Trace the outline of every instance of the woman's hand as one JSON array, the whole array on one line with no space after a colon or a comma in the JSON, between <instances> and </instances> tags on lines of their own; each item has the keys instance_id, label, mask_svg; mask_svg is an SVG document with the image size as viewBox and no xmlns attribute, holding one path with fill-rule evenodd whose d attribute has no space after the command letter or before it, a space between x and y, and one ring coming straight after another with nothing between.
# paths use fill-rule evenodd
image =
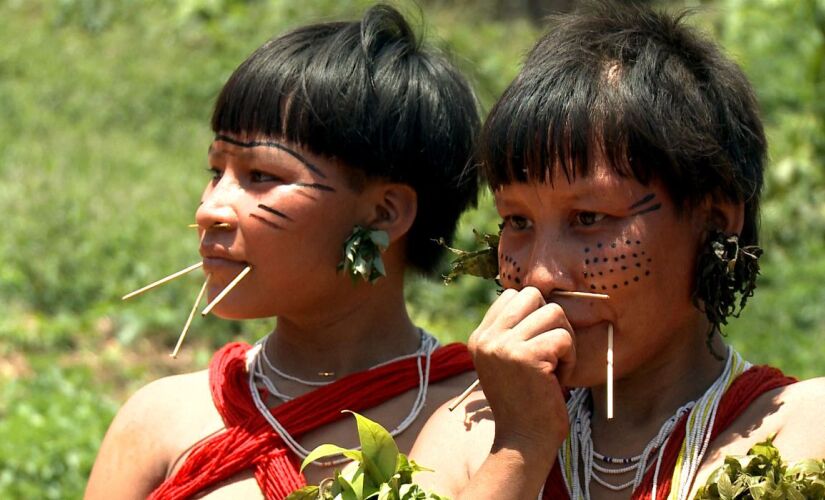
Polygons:
<instances>
[{"instance_id":1,"label":"woman's hand","mask_svg":"<svg viewBox=\"0 0 825 500\"><path fill-rule=\"evenodd\" d=\"M533 287L526 287L520 291L506 289L490 308L468 342L484 393L495 418L495 437L493 452L498 448L517 449L529 455L553 457L567 435L569 423L561 384L571 373L576 359L572 328L562 308L556 303L546 303L540 291Z\"/></svg>"}]
</instances>

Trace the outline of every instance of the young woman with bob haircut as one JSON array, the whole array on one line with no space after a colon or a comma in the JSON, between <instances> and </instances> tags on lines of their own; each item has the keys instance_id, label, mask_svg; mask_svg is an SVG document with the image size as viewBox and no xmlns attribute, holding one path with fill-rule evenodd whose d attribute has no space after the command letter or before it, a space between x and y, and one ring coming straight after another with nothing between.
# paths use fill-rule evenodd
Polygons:
<instances>
[{"instance_id":1,"label":"young woman with bob haircut","mask_svg":"<svg viewBox=\"0 0 825 500\"><path fill-rule=\"evenodd\" d=\"M470 345L483 391L476 391L455 410L438 409L418 438L411 457L436 471L419 479L434 491L462 499L637 499L692 498L727 455L742 455L755 444L775 435L774 443L786 461L825 457L825 430L820 413L825 401L825 378L796 382L772 367L752 366L722 341L719 328L753 290L757 270L759 205L767 146L753 91L742 71L709 40L686 25L683 19L636 6L599 2L559 18L529 54L523 69L487 117L480 142L482 166L503 222L499 248L499 276L505 289L471 337ZM608 298L558 297L558 291L598 293ZM614 380L608 380L607 351L611 351Z\"/></svg>"},{"instance_id":2,"label":"young woman with bob haircut","mask_svg":"<svg viewBox=\"0 0 825 500\"><path fill-rule=\"evenodd\" d=\"M352 418L341 410L359 411L397 433L401 451L407 451L430 413L472 380L470 355L462 344L440 347L432 336L413 324L407 313L403 295L405 272L433 273L441 252L434 239L450 240L460 214L476 200L477 182L471 159L479 124L476 100L466 80L442 57L424 49L402 15L390 6L375 6L357 22L330 22L302 27L265 43L235 70L218 97L211 124L215 135L208 154L211 173L196 214L208 299L212 300L246 269L251 269L212 310L219 317L234 319L278 317L276 328L254 346L232 342L216 353L208 370L161 379L136 392L118 413L103 442L86 491L86 498L281 498L307 483L329 476L342 460L320 461L301 474L298 468L307 451L324 442L357 445Z\"/></svg>"}]
</instances>

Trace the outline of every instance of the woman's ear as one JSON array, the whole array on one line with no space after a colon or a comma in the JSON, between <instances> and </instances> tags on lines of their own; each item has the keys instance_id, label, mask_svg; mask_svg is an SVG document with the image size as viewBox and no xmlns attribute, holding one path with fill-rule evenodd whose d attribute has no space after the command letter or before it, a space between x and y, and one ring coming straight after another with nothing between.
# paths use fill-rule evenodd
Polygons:
<instances>
[{"instance_id":1,"label":"woman's ear","mask_svg":"<svg viewBox=\"0 0 825 500\"><path fill-rule=\"evenodd\" d=\"M744 202L740 202L723 199L713 196L708 196L705 200L704 206L707 216L708 227L722 232L727 235L735 234L740 235L744 226L745 211Z\"/></svg>"},{"instance_id":2,"label":"woman's ear","mask_svg":"<svg viewBox=\"0 0 825 500\"><path fill-rule=\"evenodd\" d=\"M417 192L409 185L398 183L388 183L378 182L368 188L371 192L367 199L370 200L367 228L386 231L392 243L407 234L416 218L417 210Z\"/></svg>"}]
</instances>

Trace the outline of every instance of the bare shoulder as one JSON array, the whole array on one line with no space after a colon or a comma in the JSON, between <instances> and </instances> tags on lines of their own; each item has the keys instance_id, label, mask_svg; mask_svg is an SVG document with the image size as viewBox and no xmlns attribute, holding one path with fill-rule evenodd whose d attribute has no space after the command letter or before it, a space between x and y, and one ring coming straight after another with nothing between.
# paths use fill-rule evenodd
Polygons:
<instances>
[{"instance_id":1,"label":"bare shoulder","mask_svg":"<svg viewBox=\"0 0 825 500\"><path fill-rule=\"evenodd\" d=\"M118 412L108 430L102 443L87 486L86 498L110 498L112 493L133 492L135 498L143 498L164 480L172 463L181 452L221 421L212 403L206 370L187 374L166 377L147 384L132 395Z\"/></svg>"},{"instance_id":2,"label":"bare shoulder","mask_svg":"<svg viewBox=\"0 0 825 500\"><path fill-rule=\"evenodd\" d=\"M492 445L495 431L492 413L481 390L476 390L452 411L449 408L455 397L451 398L434 412L419 435L410 454L415 461L436 471L432 473L421 473L416 479L430 489L449 496L453 496L462 489L486 458ZM467 387L462 384L462 390Z\"/></svg>"},{"instance_id":3,"label":"bare shoulder","mask_svg":"<svg viewBox=\"0 0 825 500\"><path fill-rule=\"evenodd\" d=\"M780 419L781 428L777 432L776 444L783 454L783 458L790 460L805 458L825 458L825 428L822 424L822 413L825 406L825 377L821 377L798 382L782 388L778 390L774 397L779 407L777 412Z\"/></svg>"}]
</instances>

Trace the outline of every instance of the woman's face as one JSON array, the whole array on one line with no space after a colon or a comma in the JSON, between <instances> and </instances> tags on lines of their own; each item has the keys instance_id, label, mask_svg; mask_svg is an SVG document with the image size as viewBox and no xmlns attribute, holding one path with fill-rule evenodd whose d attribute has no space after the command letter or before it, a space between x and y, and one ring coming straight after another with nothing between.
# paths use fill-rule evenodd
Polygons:
<instances>
[{"instance_id":1,"label":"woman's face","mask_svg":"<svg viewBox=\"0 0 825 500\"><path fill-rule=\"evenodd\" d=\"M504 221L499 250L500 279L504 287L520 289L526 286L538 287L547 300L560 303L568 316L575 333L577 361L571 386L591 386L603 383L608 322L614 323L614 353L617 378L630 372L669 349L679 349L680 343L695 338L697 329L703 328L703 317L691 302L695 258L704 223L698 211L692 210L679 214L666 191L656 181L646 186L633 179L622 178L601 164L589 176L569 182L563 177L554 178L552 183L518 183L504 186L495 192L496 206ZM561 290L608 294L609 300L553 298L552 292Z\"/></svg>"},{"instance_id":2,"label":"woman's face","mask_svg":"<svg viewBox=\"0 0 825 500\"><path fill-rule=\"evenodd\" d=\"M222 290L249 264L253 269L214 309L215 314L228 318L251 318L290 314L304 314L332 302L344 284L351 294L353 288L348 278L337 272L336 267L341 258L343 242L363 215L358 193L348 185L344 167L332 161L310 153L296 145L270 138L246 138L218 135L209 149L209 165L214 177L206 185L196 217L202 239L200 247L205 273L209 274L208 296L210 301ZM228 229L212 228L217 223L229 223Z\"/></svg>"}]
</instances>

